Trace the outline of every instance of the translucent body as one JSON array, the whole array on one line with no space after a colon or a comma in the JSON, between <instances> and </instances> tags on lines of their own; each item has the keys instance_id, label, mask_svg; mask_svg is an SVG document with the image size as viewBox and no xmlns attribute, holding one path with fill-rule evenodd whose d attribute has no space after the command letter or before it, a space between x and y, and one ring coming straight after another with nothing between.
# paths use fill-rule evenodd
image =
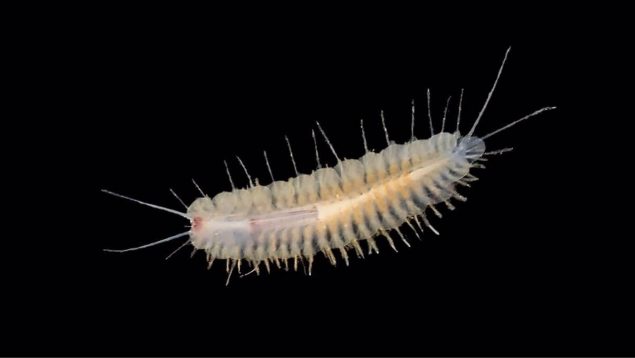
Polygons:
<instances>
[{"instance_id":1,"label":"translucent body","mask_svg":"<svg viewBox=\"0 0 635 358\"><path fill-rule=\"evenodd\" d=\"M283 181L277 181L267 185L220 193L212 199L205 197L195 200L188 210L188 215L196 223L191 232L191 242L198 249L203 249L213 258L258 261L295 258L302 256L310 259L320 250L334 260L330 250L339 249L344 257L347 248L354 247L362 254L358 241L371 240L377 235L396 229L414 217L425 215L426 208L454 197L463 198L454 191L455 183L469 173L471 163L482 155L485 149L483 141L474 137L459 138L458 133L441 133L425 140L415 140L402 144L392 144L378 153L368 152L358 160L341 161L335 168L324 168ZM375 246L369 242L369 250Z\"/></svg>"}]
</instances>

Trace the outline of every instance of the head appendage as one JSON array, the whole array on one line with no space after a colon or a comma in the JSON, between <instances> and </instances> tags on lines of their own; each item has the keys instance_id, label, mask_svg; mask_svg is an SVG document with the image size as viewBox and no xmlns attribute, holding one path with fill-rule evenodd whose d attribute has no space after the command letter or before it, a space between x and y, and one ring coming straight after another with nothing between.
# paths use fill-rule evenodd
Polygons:
<instances>
[{"instance_id":1,"label":"head appendage","mask_svg":"<svg viewBox=\"0 0 635 358\"><path fill-rule=\"evenodd\" d=\"M509 152L513 150L513 147L506 147L508 148L504 148L496 150L485 152L484 151L483 156L496 155L505 154L503 153ZM481 158L484 159L486 158Z\"/></svg>"},{"instance_id":2,"label":"head appendage","mask_svg":"<svg viewBox=\"0 0 635 358\"><path fill-rule=\"evenodd\" d=\"M154 242L144 245L137 247L119 250L109 249L103 249L104 251L109 252L121 253L131 251L139 250L150 247L154 246L167 242L186 236L191 232L187 231L155 242Z\"/></svg>"},{"instance_id":3,"label":"head appendage","mask_svg":"<svg viewBox=\"0 0 635 358\"><path fill-rule=\"evenodd\" d=\"M474 131L480 120L487 106L496 87L498 81L500 77L509 53L512 47L509 47L506 52L500 67L493 85L479 114L477 118L469 132L465 137L469 137L473 135ZM484 140L519 123L525 120L535 116L543 112L551 110L556 109L555 105L550 107L545 107L529 114L519 119L504 126L485 135L480 137L481 140ZM460 119L461 104L459 105L459 115L457 119L457 132ZM504 153L505 150L501 151L494 151L498 154ZM461 96L462 98L463 91L462 89ZM494 154L491 151L490 154Z\"/></svg>"},{"instance_id":4,"label":"head appendage","mask_svg":"<svg viewBox=\"0 0 635 358\"><path fill-rule=\"evenodd\" d=\"M190 219L188 215L182 212L181 212L171 209L153 204L152 204L145 202L129 197L109 191L109 190L102 189L101 191L108 194L125 199L141 204L147 206L174 214L178 215L185 218L189 220Z\"/></svg>"},{"instance_id":5,"label":"head appendage","mask_svg":"<svg viewBox=\"0 0 635 358\"><path fill-rule=\"evenodd\" d=\"M550 107L545 107L534 112L519 119L504 126L485 135L479 138L482 140L484 140L492 136L513 126L525 120L535 116L543 112L555 109L558 107L552 106Z\"/></svg>"},{"instance_id":6,"label":"head appendage","mask_svg":"<svg viewBox=\"0 0 635 358\"><path fill-rule=\"evenodd\" d=\"M493 85L479 114L477 118L472 127L466 136L469 137L473 134L489 102L496 87L498 81L501 75L508 55L512 47L509 47L506 52L503 60L500 67Z\"/></svg>"},{"instance_id":7,"label":"head appendage","mask_svg":"<svg viewBox=\"0 0 635 358\"><path fill-rule=\"evenodd\" d=\"M166 260L170 259L171 257L183 248L189 244L190 244L191 240L188 240L185 242L176 249L171 252L165 259ZM192 252L191 256L192 258L196 250L196 249Z\"/></svg>"}]
</instances>

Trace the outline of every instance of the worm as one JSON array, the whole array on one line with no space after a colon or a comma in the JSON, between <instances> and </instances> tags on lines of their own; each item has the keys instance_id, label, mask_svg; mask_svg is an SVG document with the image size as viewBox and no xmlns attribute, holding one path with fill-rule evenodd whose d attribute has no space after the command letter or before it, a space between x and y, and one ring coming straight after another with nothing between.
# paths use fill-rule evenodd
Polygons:
<instances>
[{"instance_id":1,"label":"worm","mask_svg":"<svg viewBox=\"0 0 635 358\"><path fill-rule=\"evenodd\" d=\"M458 192L458 187L467 187L476 179L471 170L484 167L481 163L488 155L502 154L512 148L486 152L485 140L519 123L557 107L544 107L478 138L474 133L493 94L510 51L511 46L506 52L491 89L475 121L464 136L460 131L461 110L464 90L460 95L455 128L452 133L446 128L447 100L440 131L435 134L430 108L430 90L427 91L428 115L431 137L418 140L414 135L415 114L414 100L411 109L411 139L401 145L389 139L382 111L381 116L387 147L379 152L368 151L363 121L360 122L365 154L358 159L341 160L320 124L316 121L316 128L338 161L334 167L321 167L315 132L312 131L318 167L308 175L298 173L289 138L285 137L296 176L284 181L274 181L266 152L264 156L272 181L269 185L255 184L242 161L237 158L249 181L249 188L236 188L225 162L232 191L222 192L210 197L194 182L202 196L196 199L182 212L152 204L106 190L103 192L180 216L190 222L190 230L146 245L122 250L104 250L111 252L124 252L138 250L185 237L189 238L181 247L190 244L197 250L205 250L209 268L215 260L226 260L227 285L235 268L240 272L243 261L251 267L249 273L260 274L261 266L270 272L272 264L281 268L298 270L298 262L305 264L310 276L315 256L321 253L335 266L338 256L348 266L350 252L361 258L366 254L379 253L376 238L383 236L393 250L398 251L394 239L401 240L406 246L411 245L400 229L404 224L410 226L419 238L416 228L422 233L426 229L438 235L431 223L428 215L443 216L437 206L443 205L451 210L455 208L452 201L466 201L465 197Z\"/></svg>"}]
</instances>

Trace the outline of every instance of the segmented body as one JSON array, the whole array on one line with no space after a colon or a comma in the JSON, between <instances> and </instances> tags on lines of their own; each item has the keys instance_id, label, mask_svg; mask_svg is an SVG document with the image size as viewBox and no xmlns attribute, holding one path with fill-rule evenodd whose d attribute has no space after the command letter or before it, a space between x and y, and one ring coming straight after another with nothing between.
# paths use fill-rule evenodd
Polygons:
<instances>
[{"instance_id":1,"label":"segmented body","mask_svg":"<svg viewBox=\"0 0 635 358\"><path fill-rule=\"evenodd\" d=\"M430 92L428 91L428 116L432 136L424 140L414 139L414 101L412 107L411 140L403 144L390 143L382 114L382 121L388 146L379 153L368 151L362 129L366 152L360 159L339 161L334 168L319 168L311 173L298 175L286 181L275 181L266 186L254 185L243 163L238 159L249 179L250 187L221 193L211 198L204 194L189 206L186 213L144 202L104 190L108 193L184 217L192 223L190 230L150 244L128 249L107 251L122 252L142 249L186 236L195 249L205 251L210 265L217 259L227 260L228 281L235 266L240 273L241 262L247 261L251 266L251 272L259 273L262 264L269 270L271 263L288 268L290 259L296 271L300 260L307 260L309 275L315 255L323 253L334 266L337 262L336 251L348 265L348 252L353 249L357 256L379 250L374 238L384 236L392 248L397 250L391 234L395 232L407 246L407 240L399 228L406 223L415 231L412 221L423 231L419 218L430 231L438 234L427 218L427 211L442 216L435 206L442 203L450 209L454 208L450 200L467 200L455 190L457 185L470 186L467 182L475 179L470 170L483 165L476 163L483 155L504 153L511 148L486 153L484 140L525 120L557 107L545 107L527 115L481 137L474 136L474 132L494 91L510 49L508 49L493 85L478 116L467 134L462 136L459 130L463 90L460 97L455 133L444 132L448 101L444 112L441 133L435 134L430 113ZM318 127L335 156L335 151L318 122ZM290 143L286 140L293 160ZM316 144L316 156L319 162Z\"/></svg>"},{"instance_id":2,"label":"segmented body","mask_svg":"<svg viewBox=\"0 0 635 358\"><path fill-rule=\"evenodd\" d=\"M378 251L374 237L384 235L394 249L394 243L388 232L396 230L405 223L420 217L427 223L425 210L443 202L450 206L449 200L453 198L465 200L454 188L469 173L472 163L484 153L485 145L480 139L473 137L459 137L458 133L441 133L424 140L413 140L404 144L392 144L378 153L368 152L358 160L343 160L334 168L321 168L308 175L302 175L267 185L220 193L212 199L205 197L195 200L187 211L192 220L191 243L195 248L205 250L210 260L216 259L245 260L258 267L260 263L270 261L278 263L293 259L295 268L299 258L304 257L310 264L317 253L322 252L335 265L336 257L333 251L338 251L344 261L348 264L348 250L353 249L359 257L364 255L360 241L366 241L368 251Z\"/></svg>"}]
</instances>

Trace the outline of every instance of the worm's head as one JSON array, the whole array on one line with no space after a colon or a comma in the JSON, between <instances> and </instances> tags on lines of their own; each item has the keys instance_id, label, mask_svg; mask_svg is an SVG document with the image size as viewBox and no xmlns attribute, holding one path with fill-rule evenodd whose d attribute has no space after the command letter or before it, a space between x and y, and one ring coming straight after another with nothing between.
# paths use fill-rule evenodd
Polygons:
<instances>
[{"instance_id":1,"label":"worm's head","mask_svg":"<svg viewBox=\"0 0 635 358\"><path fill-rule=\"evenodd\" d=\"M192 204L188 207L187 214L190 218L193 234L201 230L204 218L209 216L213 214L214 208L212 201L208 196L198 198L192 202Z\"/></svg>"},{"instance_id":2,"label":"worm's head","mask_svg":"<svg viewBox=\"0 0 635 358\"><path fill-rule=\"evenodd\" d=\"M471 136L461 137L456 148L454 152L466 158L470 163L481 157L485 151L485 144L483 140L477 137Z\"/></svg>"}]
</instances>

